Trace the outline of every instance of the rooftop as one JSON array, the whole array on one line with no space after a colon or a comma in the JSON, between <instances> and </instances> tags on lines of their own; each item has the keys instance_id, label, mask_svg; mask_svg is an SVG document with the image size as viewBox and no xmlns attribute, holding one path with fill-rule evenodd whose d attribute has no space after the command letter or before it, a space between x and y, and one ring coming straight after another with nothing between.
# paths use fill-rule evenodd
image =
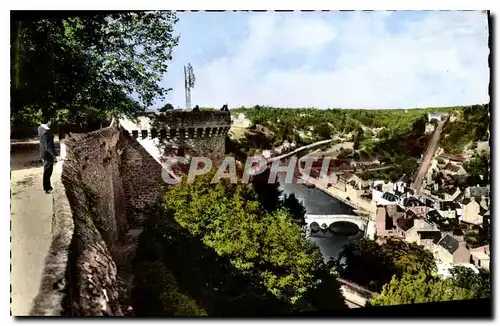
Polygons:
<instances>
[{"instance_id":1,"label":"rooftop","mask_svg":"<svg viewBox=\"0 0 500 326\"><path fill-rule=\"evenodd\" d=\"M447 234L442 239L438 241L437 245L438 245L447 250L448 252L452 254L458 249L459 245L459 241L453 237L451 235Z\"/></svg>"},{"instance_id":2,"label":"rooftop","mask_svg":"<svg viewBox=\"0 0 500 326\"><path fill-rule=\"evenodd\" d=\"M353 173L349 172L344 172L341 176L343 179L348 180L354 177L355 175Z\"/></svg>"},{"instance_id":3,"label":"rooftop","mask_svg":"<svg viewBox=\"0 0 500 326\"><path fill-rule=\"evenodd\" d=\"M420 235L420 239L428 239L433 240L434 243L438 242L441 238L441 232L439 231L418 231L416 232Z\"/></svg>"},{"instance_id":4,"label":"rooftop","mask_svg":"<svg viewBox=\"0 0 500 326\"><path fill-rule=\"evenodd\" d=\"M458 172L460 169L460 167L454 164L450 163L448 163L445 167L445 169L453 172Z\"/></svg>"},{"instance_id":5,"label":"rooftop","mask_svg":"<svg viewBox=\"0 0 500 326\"><path fill-rule=\"evenodd\" d=\"M460 209L461 207L459 203L452 201L442 201L441 204L441 210L447 211L448 210L453 210Z\"/></svg>"},{"instance_id":6,"label":"rooftop","mask_svg":"<svg viewBox=\"0 0 500 326\"><path fill-rule=\"evenodd\" d=\"M479 197L483 196L488 197L489 195L489 189L486 187L471 187L469 188L470 192L470 196L473 197Z\"/></svg>"},{"instance_id":7,"label":"rooftop","mask_svg":"<svg viewBox=\"0 0 500 326\"><path fill-rule=\"evenodd\" d=\"M454 161L461 162L465 161L465 158L461 156L457 155L455 155L447 153L444 153L440 155L440 157L448 159Z\"/></svg>"},{"instance_id":8,"label":"rooftop","mask_svg":"<svg viewBox=\"0 0 500 326\"><path fill-rule=\"evenodd\" d=\"M436 220L439 220L443 218L440 213L436 210L432 210L427 212L427 216L430 218L432 218Z\"/></svg>"},{"instance_id":9,"label":"rooftop","mask_svg":"<svg viewBox=\"0 0 500 326\"><path fill-rule=\"evenodd\" d=\"M420 206L424 206L426 205L419 200L419 199L412 197L405 199L403 203L405 205L403 206L411 207Z\"/></svg>"},{"instance_id":10,"label":"rooftop","mask_svg":"<svg viewBox=\"0 0 500 326\"><path fill-rule=\"evenodd\" d=\"M435 203L431 200L430 199L426 199L425 201L425 205L428 207L434 207Z\"/></svg>"},{"instance_id":11,"label":"rooftop","mask_svg":"<svg viewBox=\"0 0 500 326\"><path fill-rule=\"evenodd\" d=\"M406 231L413 227L414 225L414 218L398 218L396 222L398 226L399 227L403 230Z\"/></svg>"},{"instance_id":12,"label":"rooftop","mask_svg":"<svg viewBox=\"0 0 500 326\"><path fill-rule=\"evenodd\" d=\"M404 174L398 181L399 182L403 182L407 184L411 182L410 176L408 174Z\"/></svg>"},{"instance_id":13,"label":"rooftop","mask_svg":"<svg viewBox=\"0 0 500 326\"><path fill-rule=\"evenodd\" d=\"M388 201L392 201L393 202L397 201L398 197L395 195L391 193L385 192L382 196L382 198Z\"/></svg>"},{"instance_id":14,"label":"rooftop","mask_svg":"<svg viewBox=\"0 0 500 326\"><path fill-rule=\"evenodd\" d=\"M460 189L457 187L450 187L446 189L446 193L449 195L453 195Z\"/></svg>"}]
</instances>

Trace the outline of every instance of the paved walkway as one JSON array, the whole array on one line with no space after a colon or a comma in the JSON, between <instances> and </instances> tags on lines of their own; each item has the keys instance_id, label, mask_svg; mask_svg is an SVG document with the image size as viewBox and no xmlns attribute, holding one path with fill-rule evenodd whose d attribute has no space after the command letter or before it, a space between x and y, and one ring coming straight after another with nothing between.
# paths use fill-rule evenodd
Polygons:
<instances>
[{"instance_id":1,"label":"paved walkway","mask_svg":"<svg viewBox=\"0 0 500 326\"><path fill-rule=\"evenodd\" d=\"M32 301L38 292L45 259L50 245L52 216L52 195L45 194L42 188L42 177L43 169L38 157L38 141L13 145L11 156L11 314L15 316L23 316L29 314L31 307Z\"/></svg>"}]
</instances>

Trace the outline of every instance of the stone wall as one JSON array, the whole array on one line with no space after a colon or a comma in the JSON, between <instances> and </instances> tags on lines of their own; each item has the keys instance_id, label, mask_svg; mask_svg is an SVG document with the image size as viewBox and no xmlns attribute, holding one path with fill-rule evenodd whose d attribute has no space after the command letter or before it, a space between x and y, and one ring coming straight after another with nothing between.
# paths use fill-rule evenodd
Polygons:
<instances>
[{"instance_id":1,"label":"stone wall","mask_svg":"<svg viewBox=\"0 0 500 326\"><path fill-rule=\"evenodd\" d=\"M68 283L67 270L70 246L74 230L74 225L71 207L61 178L61 174L56 170L52 179L54 206L54 210L52 224L52 241L46 259L39 294L34 298L32 310L30 314L34 316L59 316L65 314L64 300L67 299Z\"/></svg>"},{"instance_id":2,"label":"stone wall","mask_svg":"<svg viewBox=\"0 0 500 326\"><path fill-rule=\"evenodd\" d=\"M127 307L127 279L130 283L130 267L141 230L141 224L150 207L162 196L164 184L161 175L161 166L133 139L126 134L117 124L87 134L77 135L63 141L66 151L61 173L54 176L54 223L52 245L48 256L40 290L33 304L32 315L69 315L74 316L93 315L123 315Z\"/></svg>"},{"instance_id":3,"label":"stone wall","mask_svg":"<svg viewBox=\"0 0 500 326\"><path fill-rule=\"evenodd\" d=\"M58 163L53 177L54 193L53 237L38 296L34 300L31 315L57 315L76 316L119 315L130 314L130 285L133 277L131 267L144 220L164 193L166 185L162 177L162 168L154 151L142 139L155 136L174 146L186 148L189 155L210 157L216 160L223 159L225 148L225 137L230 127L230 113L221 111L177 111L166 114L143 117L133 124L126 120L124 125L115 121L108 127L84 134L74 134L69 138L63 140L61 154L64 160ZM134 125L143 128L146 122L147 129L133 129ZM157 153L165 153L158 148Z\"/></svg>"},{"instance_id":4,"label":"stone wall","mask_svg":"<svg viewBox=\"0 0 500 326\"><path fill-rule=\"evenodd\" d=\"M191 156L197 156L210 157L216 163L222 160L225 153L225 138L231 127L231 121L230 112L224 111L203 111L197 112L181 110L176 110L165 113L159 114L150 114L139 117L134 121L127 119L121 119L120 124L129 134L133 138L143 140L159 139L164 152L168 155L171 149L183 149L185 153Z\"/></svg>"}]
</instances>

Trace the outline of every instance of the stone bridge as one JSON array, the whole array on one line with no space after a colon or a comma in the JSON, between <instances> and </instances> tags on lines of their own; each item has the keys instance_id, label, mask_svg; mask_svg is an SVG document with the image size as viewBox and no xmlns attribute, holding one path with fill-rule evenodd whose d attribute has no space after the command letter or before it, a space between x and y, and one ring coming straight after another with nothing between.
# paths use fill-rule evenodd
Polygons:
<instances>
[{"instance_id":1,"label":"stone bridge","mask_svg":"<svg viewBox=\"0 0 500 326\"><path fill-rule=\"evenodd\" d=\"M334 223L341 222L349 222L355 224L361 232L367 233L366 232L368 228L369 221L366 217L354 215L347 215L343 214L335 215L319 215L305 214L305 221L311 230L315 230L319 231L319 229L330 229Z\"/></svg>"}]
</instances>

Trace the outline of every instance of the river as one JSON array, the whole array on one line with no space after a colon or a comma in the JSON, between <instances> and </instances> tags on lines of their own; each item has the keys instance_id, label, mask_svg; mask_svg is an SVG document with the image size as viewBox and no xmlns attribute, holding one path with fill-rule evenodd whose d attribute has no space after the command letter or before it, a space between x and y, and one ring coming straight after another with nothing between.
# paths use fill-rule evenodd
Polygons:
<instances>
[{"instance_id":1,"label":"river","mask_svg":"<svg viewBox=\"0 0 500 326\"><path fill-rule=\"evenodd\" d=\"M294 194L297 199L301 201L306 210L306 214L349 214L356 215L351 207L337 200L321 190L307 187L305 185L293 183L284 183L280 175L280 190L287 195ZM326 232L320 231L307 238L314 243L317 244L325 260L332 258L337 258L344 245L354 240L355 241L363 238L363 232L358 232L357 234L349 236L334 234L329 231Z\"/></svg>"}]
</instances>

